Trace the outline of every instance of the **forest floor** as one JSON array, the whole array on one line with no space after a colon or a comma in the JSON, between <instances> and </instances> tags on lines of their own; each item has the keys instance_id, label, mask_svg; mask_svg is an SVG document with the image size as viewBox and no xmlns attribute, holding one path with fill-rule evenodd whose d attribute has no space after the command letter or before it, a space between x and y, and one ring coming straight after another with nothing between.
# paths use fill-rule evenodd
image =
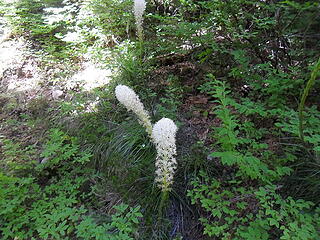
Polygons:
<instances>
[{"instance_id":1,"label":"forest floor","mask_svg":"<svg viewBox=\"0 0 320 240\"><path fill-rule=\"evenodd\" d=\"M19 142L22 146L35 145L41 146L44 134L49 129L45 118L55 118L52 114L57 113L59 106L59 102L66 100L71 102L76 94L85 94L96 88L103 87L107 85L112 75L112 71L107 69L101 69L87 57L83 56L82 61L78 63L77 71L62 62L59 64L52 64L46 67L39 55L39 47L33 42L21 36L18 37L11 34L12 30L5 17L0 17L0 36L0 105L3 110L0 114L0 138L10 139ZM52 75L58 72L61 73L65 72L67 76L64 80L57 83L51 82ZM94 100L86 104L88 105L97 104ZM55 109L48 114L49 107ZM2 140L0 141L0 155L1 151Z\"/></svg>"},{"instance_id":2,"label":"forest floor","mask_svg":"<svg viewBox=\"0 0 320 240\"><path fill-rule=\"evenodd\" d=\"M25 143L26 145L30 144L30 139L33 143L39 140L33 138L38 134L31 134L30 127L20 123L27 109L26 106L45 91L40 84L44 78L44 74L38 67L38 61L32 54L27 42L21 38L14 38L11 34L11 30L8 25L3 24L0 31L1 35L0 48L0 74L1 78L0 93L0 98L2 109L5 110L1 112L1 136L2 138L18 140ZM1 22L6 23L2 17ZM42 106L36 106L40 108Z\"/></svg>"}]
</instances>

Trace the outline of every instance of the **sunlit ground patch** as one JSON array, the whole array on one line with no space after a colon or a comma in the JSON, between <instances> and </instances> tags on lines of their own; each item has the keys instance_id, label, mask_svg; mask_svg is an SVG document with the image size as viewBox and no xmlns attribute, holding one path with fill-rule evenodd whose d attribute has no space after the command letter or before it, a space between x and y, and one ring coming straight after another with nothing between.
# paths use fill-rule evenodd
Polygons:
<instances>
[{"instance_id":1,"label":"sunlit ground patch","mask_svg":"<svg viewBox=\"0 0 320 240\"><path fill-rule=\"evenodd\" d=\"M68 82L69 82L69 86L71 89L71 85L76 83L77 84L81 86L84 91L90 91L94 89L95 88L104 86L109 83L112 75L112 71L109 69L104 69L100 68L91 62L87 62L86 64L85 62L83 69L78 72L74 75L71 78Z\"/></svg>"},{"instance_id":2,"label":"sunlit ground patch","mask_svg":"<svg viewBox=\"0 0 320 240\"><path fill-rule=\"evenodd\" d=\"M15 62L20 61L22 57L22 53L20 50L23 44L22 42L14 41L6 41L4 40L0 45L0 71L1 75L2 75L4 71L10 67Z\"/></svg>"},{"instance_id":3,"label":"sunlit ground patch","mask_svg":"<svg viewBox=\"0 0 320 240\"><path fill-rule=\"evenodd\" d=\"M25 42L20 39L16 40L4 40L0 45L0 75L2 79L1 82L1 87L5 87L7 91L22 92L33 90L37 89L43 77L39 69L33 58L26 58L24 54L24 50L26 49Z\"/></svg>"}]
</instances>

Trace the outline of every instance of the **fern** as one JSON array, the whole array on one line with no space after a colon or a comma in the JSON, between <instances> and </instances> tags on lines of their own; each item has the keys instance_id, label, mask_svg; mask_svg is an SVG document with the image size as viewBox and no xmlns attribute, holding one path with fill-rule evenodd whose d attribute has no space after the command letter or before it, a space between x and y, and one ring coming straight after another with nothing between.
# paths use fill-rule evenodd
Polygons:
<instances>
[{"instance_id":1,"label":"fern","mask_svg":"<svg viewBox=\"0 0 320 240\"><path fill-rule=\"evenodd\" d=\"M201 90L210 94L215 98L214 102L218 104L214 110L217 118L221 120L221 126L214 129L215 135L216 143L220 148L222 150L210 154L211 157L216 157L221 159L222 164L229 166L237 166L238 168L237 176L251 179L260 180L263 182L269 182L279 178L279 177L290 173L290 168L286 167L277 167L273 170L269 169L268 165L263 162L252 153L259 149L264 149L266 144L259 144L254 139L241 137L239 129L243 129L246 131L247 127L243 126L232 111L233 108L241 109L240 104L236 103L232 98L228 96L230 92L224 83L215 79L213 75L209 75L209 78L214 79L201 87ZM245 147L245 144L248 145L247 151ZM241 147L241 150L237 149Z\"/></svg>"}]
</instances>

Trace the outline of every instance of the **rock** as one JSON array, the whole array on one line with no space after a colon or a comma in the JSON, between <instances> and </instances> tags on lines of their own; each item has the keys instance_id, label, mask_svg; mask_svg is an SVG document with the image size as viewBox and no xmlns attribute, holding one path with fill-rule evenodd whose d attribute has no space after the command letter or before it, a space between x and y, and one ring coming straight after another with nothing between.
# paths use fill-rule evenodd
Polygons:
<instances>
[{"instance_id":1,"label":"rock","mask_svg":"<svg viewBox=\"0 0 320 240\"><path fill-rule=\"evenodd\" d=\"M42 164L46 163L49 159L50 158L43 158L40 162L40 164Z\"/></svg>"},{"instance_id":2,"label":"rock","mask_svg":"<svg viewBox=\"0 0 320 240\"><path fill-rule=\"evenodd\" d=\"M63 97L64 92L60 90L53 90L52 93L52 98L55 99L59 99L62 95Z\"/></svg>"}]
</instances>

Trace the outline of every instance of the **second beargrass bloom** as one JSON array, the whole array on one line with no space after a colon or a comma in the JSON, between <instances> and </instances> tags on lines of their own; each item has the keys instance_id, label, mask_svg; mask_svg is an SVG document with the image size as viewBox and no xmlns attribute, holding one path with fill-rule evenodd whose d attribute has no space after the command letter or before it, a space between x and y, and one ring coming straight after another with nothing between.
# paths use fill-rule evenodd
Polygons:
<instances>
[{"instance_id":1,"label":"second beargrass bloom","mask_svg":"<svg viewBox=\"0 0 320 240\"><path fill-rule=\"evenodd\" d=\"M177 164L175 157L176 153L176 133L178 128L172 120L167 118L163 118L157 122L154 126L152 130L152 139L156 146L157 153L156 164L156 178L155 180L160 188L161 188L162 192L167 192L171 191L171 186L173 183L173 178L174 174Z\"/></svg>"},{"instance_id":2,"label":"second beargrass bloom","mask_svg":"<svg viewBox=\"0 0 320 240\"><path fill-rule=\"evenodd\" d=\"M143 105L140 100L138 95L130 88L124 85L118 85L115 90L115 94L118 101L124 105L129 111L133 111L137 116L139 120L139 123L146 129L147 133L148 133L150 137L152 133L152 126L148 112L145 110Z\"/></svg>"},{"instance_id":3,"label":"second beargrass bloom","mask_svg":"<svg viewBox=\"0 0 320 240\"><path fill-rule=\"evenodd\" d=\"M142 26L143 22L143 14L146 8L146 4L145 0L134 0L134 8L133 10L136 22L137 29L137 33L140 40L142 41L143 37L143 30Z\"/></svg>"}]
</instances>

